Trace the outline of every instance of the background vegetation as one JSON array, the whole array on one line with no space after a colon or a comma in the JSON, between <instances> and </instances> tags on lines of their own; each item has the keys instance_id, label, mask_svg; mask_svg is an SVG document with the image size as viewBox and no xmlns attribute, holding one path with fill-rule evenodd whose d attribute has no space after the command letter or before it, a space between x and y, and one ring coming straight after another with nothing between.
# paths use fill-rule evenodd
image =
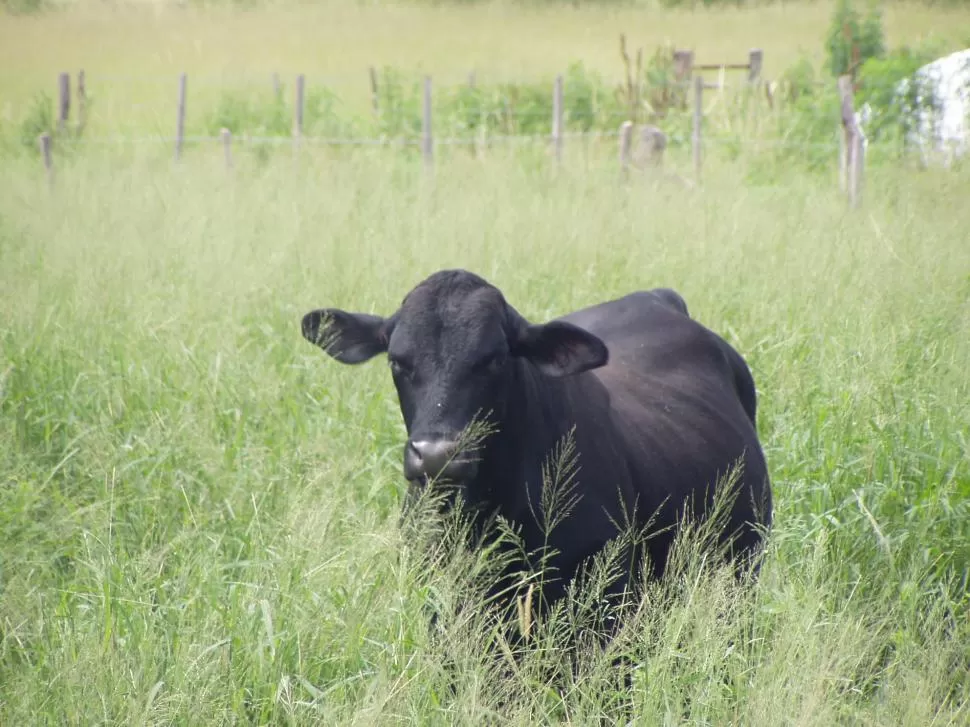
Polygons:
<instances>
[{"instance_id":1,"label":"background vegetation","mask_svg":"<svg viewBox=\"0 0 970 727\"><path fill-rule=\"evenodd\" d=\"M479 724L501 712L516 724L589 722L630 707L635 723L964 725L970 715L970 444L970 248L970 169L919 169L875 144L862 209L850 212L835 185L835 150L809 145L834 133L825 64L836 5L806 2L766 7L673 9L480 6L257 7L242 13L213 9L77 9L0 18L5 141L0 179L0 723ZM299 316L320 304L387 312L423 276L448 265L470 268L497 283L524 314L537 320L638 288L669 284L684 293L694 316L727 337L751 362L760 394L759 424L775 485L777 515L763 577L752 593L741 593L686 552L682 577L653 592L615 647L633 663L630 672L612 667L612 654L583 653L583 668L557 693L549 679L562 665L557 639L576 627L569 612L535 627L541 648L503 676L479 647L488 627L473 619L447 623L437 642L427 635L426 605L478 604L476 575L487 574L488 561L419 547L438 535L429 517L414 535L399 529L401 423L389 376L381 363L352 368L335 365L300 338ZM313 122L327 135L372 130L365 66L388 68L382 87L399 94L393 124L413 124L411 86L422 70L457 68L456 90L470 67L479 67L479 92L441 96L456 125L480 119L517 64L536 62L514 91L546 115L547 79L574 60L569 92L573 127L605 128L620 76L616 24L638 20L648 58L657 34L683 29L700 57L733 58L760 44L786 103L784 113L751 110L742 94L711 109L711 133L725 139L705 160L704 185L695 191L640 177L620 182L613 148L569 142L562 168L554 170L543 146L496 147L483 158L442 149L432 177L412 157L387 148L240 156L228 174L215 148L198 147L173 166L168 145L99 146L93 141L107 132L168 134L176 69L204 76L246 62L267 80L252 97L215 86L191 121L198 131L241 119L256 133L288 132L286 105L275 107L268 74L319 67L352 69L360 97L311 81ZM106 86L92 86L92 117L76 146L58 139L55 185L49 190L31 146L37 130L50 126L50 105L34 94L52 90L55 70L83 66L138 77L115 105ZM933 47L954 48L962 10L892 2L882 7L883 48L858 68L859 95ZM306 46L328 16L355 39ZM728 141L760 135L797 141L783 152ZM663 121L676 142L677 109Z\"/></svg>"},{"instance_id":2,"label":"background vegetation","mask_svg":"<svg viewBox=\"0 0 970 727\"><path fill-rule=\"evenodd\" d=\"M189 71L187 135L213 138L226 127L240 140L289 136L293 127L294 76L305 73L308 85L304 128L306 135L331 139L416 139L421 127L421 87L425 73L434 77L434 134L469 143L511 135L548 136L552 111L553 75L565 74L565 131L614 133L627 118L661 124L675 150L689 143L691 112L687 89L676 86L671 56L674 47L694 47L698 62L746 60L748 47L765 49L764 87L746 88L743 73L730 72L725 89L705 96L706 135L730 155L754 139L767 140L777 163L823 168L838 135L833 120L839 113L834 77L848 71L856 80L858 99L882 110L869 130L870 140L898 142L911 125L895 98L897 84L927 62L970 41L963 24L967 12L945 6L893 3L876 5L840 0L834 3L767 4L718 10L654 9L622 4L607 11L594 4L551 8L510 4L383 5L261 6L242 12L160 5L150 14L127 5L109 12L83 4L59 12L7 19L0 27L0 75L6 99L0 111L0 154L37 154L37 135L54 127L55 78L60 70L86 68L88 100L84 126L70 133L100 142L125 138L169 138L173 135L177 73ZM368 67L378 72L376 108L367 75ZM921 91L932 107L935 99L913 83L909 107ZM263 146L252 149L264 160L271 150ZM621 55L620 37L626 40L626 56ZM48 37L66 39L54 46Z\"/></svg>"}]
</instances>

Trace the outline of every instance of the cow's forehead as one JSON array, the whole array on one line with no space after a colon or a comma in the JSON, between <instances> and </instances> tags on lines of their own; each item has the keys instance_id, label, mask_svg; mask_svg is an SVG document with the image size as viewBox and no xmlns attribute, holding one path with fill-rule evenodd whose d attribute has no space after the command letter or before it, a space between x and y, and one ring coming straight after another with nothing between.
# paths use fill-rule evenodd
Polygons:
<instances>
[{"instance_id":1,"label":"cow's forehead","mask_svg":"<svg viewBox=\"0 0 970 727\"><path fill-rule=\"evenodd\" d=\"M477 320L504 316L504 301L499 290L474 274L448 271L433 275L414 288L405 298L401 306L401 315L407 317L436 317L445 322L464 319L471 323Z\"/></svg>"},{"instance_id":2,"label":"cow's forehead","mask_svg":"<svg viewBox=\"0 0 970 727\"><path fill-rule=\"evenodd\" d=\"M420 349L465 348L491 343L504 332L506 316L505 304L500 292L495 288L472 276L468 278L461 277L429 279L412 290L401 304L395 329L406 339L398 342L415 346Z\"/></svg>"}]
</instances>

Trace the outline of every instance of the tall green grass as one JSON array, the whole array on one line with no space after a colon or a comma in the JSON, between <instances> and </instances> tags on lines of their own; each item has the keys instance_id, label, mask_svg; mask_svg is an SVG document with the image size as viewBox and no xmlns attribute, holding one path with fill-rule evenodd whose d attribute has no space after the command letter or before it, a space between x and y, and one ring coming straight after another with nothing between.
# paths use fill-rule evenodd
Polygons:
<instances>
[{"instance_id":1,"label":"tall green grass","mask_svg":"<svg viewBox=\"0 0 970 727\"><path fill-rule=\"evenodd\" d=\"M630 707L637 724L966 724L970 707L967 577L970 560L970 378L970 263L968 170L915 172L884 165L869 169L863 209L851 213L830 180L789 169L764 185L743 160L725 166L709 159L703 189L620 182L613 162L571 154L557 174L543 155L442 156L431 179L414 157L359 151L352 155L239 163L229 175L216 157L191 154L177 167L165 156L80 153L60 162L51 192L34 160L9 160L0 183L0 723L479 724L501 712L517 725L554 721L583 724ZM487 627L469 616L428 637L426 606L478 602L468 574L487 572L488 560L446 551L429 565L416 543L435 534L401 532L400 419L389 374L381 363L340 367L301 339L299 317L318 305L388 313L423 275L451 265L472 269L499 285L522 314L539 321L634 289L670 285L685 295L692 315L734 343L752 365L760 396L759 423L774 483L776 515L762 578L750 594L688 557L681 578L652 592L615 647L632 665L630 690L608 654L587 653L560 693L546 677L561 655L540 649L514 669L492 663L479 646ZM568 619L536 626L544 645Z\"/></svg>"}]
</instances>

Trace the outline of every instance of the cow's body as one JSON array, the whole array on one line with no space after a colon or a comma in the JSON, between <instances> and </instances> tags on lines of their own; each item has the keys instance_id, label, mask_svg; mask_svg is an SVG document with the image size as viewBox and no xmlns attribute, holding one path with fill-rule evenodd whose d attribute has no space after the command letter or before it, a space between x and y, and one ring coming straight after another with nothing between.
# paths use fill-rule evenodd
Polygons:
<instances>
[{"instance_id":1,"label":"cow's body","mask_svg":"<svg viewBox=\"0 0 970 727\"><path fill-rule=\"evenodd\" d=\"M583 561L599 552L635 514L637 523L666 533L647 537L646 546L655 576L662 576L679 511L690 499L692 514L703 514L716 484L737 463L744 465L725 533L733 538L735 557L754 553L771 518L770 484L755 427L756 400L753 379L742 357L721 338L689 317L682 297L668 289L640 292L574 312L544 325L530 325L484 280L463 271L442 271L418 286L390 319L368 316L350 319L340 311L314 311L303 318L304 336L317 341L323 312L338 316L328 330L338 337L329 350L337 359L356 364L385 349L395 360L395 380L410 438L405 450L405 471L417 488L428 474L458 481L464 500L485 518L496 511L520 528L526 553L547 546L552 554L539 602L544 608L559 598ZM572 494L578 496L569 515L550 534L544 532L541 507L542 467L571 432L580 467ZM448 464L436 457L477 411L489 413L497 430L486 439L475 463ZM623 577L610 590L616 593L634 585Z\"/></svg>"}]
</instances>

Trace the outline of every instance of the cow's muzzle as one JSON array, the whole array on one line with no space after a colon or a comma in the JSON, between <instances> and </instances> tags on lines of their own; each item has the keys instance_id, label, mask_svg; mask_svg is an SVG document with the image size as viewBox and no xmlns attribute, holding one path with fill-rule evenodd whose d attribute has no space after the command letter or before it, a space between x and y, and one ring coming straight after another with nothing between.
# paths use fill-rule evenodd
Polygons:
<instances>
[{"instance_id":1,"label":"cow's muzzle","mask_svg":"<svg viewBox=\"0 0 970 727\"><path fill-rule=\"evenodd\" d=\"M458 441L445 438L427 439L410 439L405 447L404 460L404 475L410 481L431 479L446 480L456 483L466 482L474 477L478 469L477 461L468 453L458 451Z\"/></svg>"}]
</instances>

